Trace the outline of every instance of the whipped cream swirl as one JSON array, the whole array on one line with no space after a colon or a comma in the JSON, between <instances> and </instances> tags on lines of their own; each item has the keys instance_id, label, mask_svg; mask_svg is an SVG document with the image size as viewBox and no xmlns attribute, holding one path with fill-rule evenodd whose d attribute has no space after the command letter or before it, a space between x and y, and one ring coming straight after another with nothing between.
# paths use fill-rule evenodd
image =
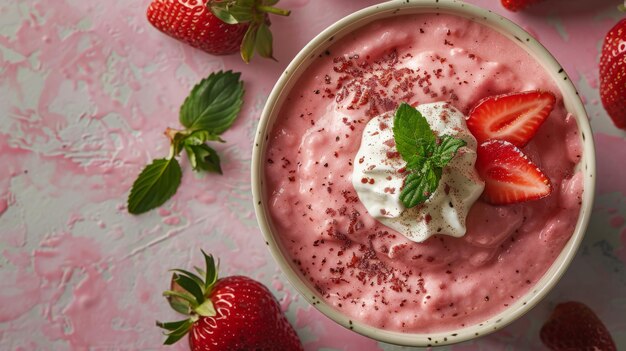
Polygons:
<instances>
[{"instance_id":1,"label":"whipped cream swirl","mask_svg":"<svg viewBox=\"0 0 626 351\"><path fill-rule=\"evenodd\" d=\"M409 209L405 208L400 200L400 194L405 176L404 170L406 163L396 150L393 134L393 125L394 113L390 112L373 118L369 121L362 135L361 145L355 159L352 177L352 182L360 200L371 215L385 225L395 230L413 241L421 242L436 234L450 235L456 237L462 237L466 231L466 218L468 211L484 190L484 184L475 169L477 142L467 128L464 115L448 103L440 102L420 105L416 108L427 120L432 130L438 135L449 135L465 140L467 145L459 149L456 155L443 170L441 180L438 187L428 200L417 206Z\"/></svg>"}]
</instances>

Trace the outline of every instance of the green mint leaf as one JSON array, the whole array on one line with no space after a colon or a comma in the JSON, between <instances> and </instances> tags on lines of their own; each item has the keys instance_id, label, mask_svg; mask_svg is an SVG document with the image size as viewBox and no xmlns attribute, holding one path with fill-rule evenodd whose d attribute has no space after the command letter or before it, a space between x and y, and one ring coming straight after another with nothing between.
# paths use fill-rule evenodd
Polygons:
<instances>
[{"instance_id":1,"label":"green mint leaf","mask_svg":"<svg viewBox=\"0 0 626 351\"><path fill-rule=\"evenodd\" d=\"M420 157L429 158L434 151L436 143L435 136L431 130L426 119L421 114L418 110L406 103L402 103L397 110L394 119L394 123L393 130L396 147L403 159L409 163L416 157Z\"/></svg>"},{"instance_id":2,"label":"green mint leaf","mask_svg":"<svg viewBox=\"0 0 626 351\"><path fill-rule=\"evenodd\" d=\"M268 25L265 23L261 23L257 30L255 46L256 50L261 57L268 58L276 60L273 56L273 37Z\"/></svg>"},{"instance_id":3,"label":"green mint leaf","mask_svg":"<svg viewBox=\"0 0 626 351\"><path fill-rule=\"evenodd\" d=\"M425 166L429 159L419 154L408 160L405 168L410 171L415 171L422 170Z\"/></svg>"},{"instance_id":4,"label":"green mint leaf","mask_svg":"<svg viewBox=\"0 0 626 351\"><path fill-rule=\"evenodd\" d=\"M206 130L198 130L193 132L184 138L184 143L187 145L199 145L203 144L208 141L213 141L226 142L218 135L210 132Z\"/></svg>"},{"instance_id":5,"label":"green mint leaf","mask_svg":"<svg viewBox=\"0 0 626 351\"><path fill-rule=\"evenodd\" d=\"M128 211L133 214L140 214L146 212L163 204L176 193L177 189L180 184L182 173L179 163L173 157L169 159L155 159L152 164L145 167L133 184L131 191L128 198Z\"/></svg>"},{"instance_id":6,"label":"green mint leaf","mask_svg":"<svg viewBox=\"0 0 626 351\"><path fill-rule=\"evenodd\" d=\"M442 169L431 165L428 161L422 172L416 173L411 173L405 178L403 187L400 194L400 200L406 208L411 208L416 206L421 203L425 202L437 188L441 177Z\"/></svg>"},{"instance_id":7,"label":"green mint leaf","mask_svg":"<svg viewBox=\"0 0 626 351\"><path fill-rule=\"evenodd\" d=\"M216 151L207 145L203 144L201 145L185 145L185 149L191 165L194 170L197 171L203 170L209 172L222 174L219 156Z\"/></svg>"},{"instance_id":8,"label":"green mint leaf","mask_svg":"<svg viewBox=\"0 0 626 351\"><path fill-rule=\"evenodd\" d=\"M435 149L432 159L432 161L435 166L443 168L449 163L456 154L459 148L466 146L467 143L463 140L447 135L445 135L440 138L440 142Z\"/></svg>"},{"instance_id":9,"label":"green mint leaf","mask_svg":"<svg viewBox=\"0 0 626 351\"><path fill-rule=\"evenodd\" d=\"M180 111L180 123L190 130L205 130L213 134L220 135L232 125L236 118L241 108L244 92L243 83L240 79L240 73L234 73L231 71L223 72L213 73L194 87L191 92L182 105Z\"/></svg>"}]
</instances>

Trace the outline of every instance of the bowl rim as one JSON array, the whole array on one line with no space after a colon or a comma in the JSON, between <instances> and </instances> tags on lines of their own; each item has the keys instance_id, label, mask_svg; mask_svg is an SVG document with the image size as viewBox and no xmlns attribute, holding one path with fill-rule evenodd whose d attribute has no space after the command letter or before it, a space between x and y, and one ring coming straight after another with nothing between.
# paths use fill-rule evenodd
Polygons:
<instances>
[{"instance_id":1,"label":"bowl rim","mask_svg":"<svg viewBox=\"0 0 626 351\"><path fill-rule=\"evenodd\" d=\"M456 0L393 0L365 8L344 17L327 28L306 44L289 64L271 91L260 118L254 142L251 166L252 191L256 217L270 252L289 281L306 301L332 320L346 328L376 340L398 345L427 347L447 345L469 340L494 332L513 322L530 310L544 298L560 279L573 259L582 241L590 219L595 191L595 151L591 129L584 106L574 85L562 67L546 48L518 25L494 12ZM287 86L297 80L302 70L308 66L307 60L314 57L316 53L330 45L336 35L343 34L351 27L357 28L379 19L393 16L427 12L450 14L465 17L494 29L514 41L538 61L554 80L562 95L567 111L573 114L578 126L583 154L578 166L583 175L584 189L581 209L574 232L559 255L533 288L504 310L481 323L443 332L425 333L405 333L380 329L358 321L354 321L325 302L316 291L306 285L282 253L279 243L273 235L271 220L264 201L263 172L263 157L273 120L280 107L279 101L288 91Z\"/></svg>"}]
</instances>

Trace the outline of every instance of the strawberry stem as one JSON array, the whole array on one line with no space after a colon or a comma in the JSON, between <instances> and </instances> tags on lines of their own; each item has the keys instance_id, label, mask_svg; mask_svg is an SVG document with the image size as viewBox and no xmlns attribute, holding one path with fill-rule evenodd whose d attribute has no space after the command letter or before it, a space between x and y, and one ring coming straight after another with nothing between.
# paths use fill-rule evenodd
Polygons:
<instances>
[{"instance_id":1,"label":"strawberry stem","mask_svg":"<svg viewBox=\"0 0 626 351\"><path fill-rule=\"evenodd\" d=\"M289 16L291 12L290 10L286 10L270 6L261 5L257 5L257 7L256 7L258 11L263 12L269 13L282 16Z\"/></svg>"}]
</instances>

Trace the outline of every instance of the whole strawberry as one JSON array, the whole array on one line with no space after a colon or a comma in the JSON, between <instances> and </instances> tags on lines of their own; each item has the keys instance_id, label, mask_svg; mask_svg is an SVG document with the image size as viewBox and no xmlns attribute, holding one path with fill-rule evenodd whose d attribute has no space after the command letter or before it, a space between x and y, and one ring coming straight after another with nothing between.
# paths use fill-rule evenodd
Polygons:
<instances>
[{"instance_id":1,"label":"whole strawberry","mask_svg":"<svg viewBox=\"0 0 626 351\"><path fill-rule=\"evenodd\" d=\"M268 13L286 16L291 12L273 7L277 0L153 0L147 10L148 21L155 27L167 35L214 55L227 55L240 51L244 61L249 62L255 51L262 57L273 58L273 39L269 26Z\"/></svg>"},{"instance_id":2,"label":"whole strawberry","mask_svg":"<svg viewBox=\"0 0 626 351\"><path fill-rule=\"evenodd\" d=\"M189 342L191 351L234 351L245 350L280 351L299 351L303 349L296 333L283 314L277 301L268 289L259 282L243 276L234 276L218 279L216 266L213 257L202 252L205 258L206 271L195 268L199 275L180 269L174 269L172 289L164 292L172 308L190 317L181 321L166 323L157 322L157 326L168 330L165 345L173 344L189 333Z\"/></svg>"},{"instance_id":3,"label":"whole strawberry","mask_svg":"<svg viewBox=\"0 0 626 351\"><path fill-rule=\"evenodd\" d=\"M600 65L600 95L604 107L616 126L622 129L626 129L626 28L626 19L622 19L619 23L610 30L606 36L602 50Z\"/></svg>"},{"instance_id":4,"label":"whole strawberry","mask_svg":"<svg viewBox=\"0 0 626 351\"><path fill-rule=\"evenodd\" d=\"M543 0L501 0L503 6L509 10L514 12L522 10L533 4L534 4L539 2Z\"/></svg>"},{"instance_id":5,"label":"whole strawberry","mask_svg":"<svg viewBox=\"0 0 626 351\"><path fill-rule=\"evenodd\" d=\"M549 319L544 325L541 330L540 335L542 342L553 351L568 351L572 350L583 351L617 351L616 347L607 329L591 309L585 305L579 302L568 302L557 305Z\"/></svg>"}]
</instances>

